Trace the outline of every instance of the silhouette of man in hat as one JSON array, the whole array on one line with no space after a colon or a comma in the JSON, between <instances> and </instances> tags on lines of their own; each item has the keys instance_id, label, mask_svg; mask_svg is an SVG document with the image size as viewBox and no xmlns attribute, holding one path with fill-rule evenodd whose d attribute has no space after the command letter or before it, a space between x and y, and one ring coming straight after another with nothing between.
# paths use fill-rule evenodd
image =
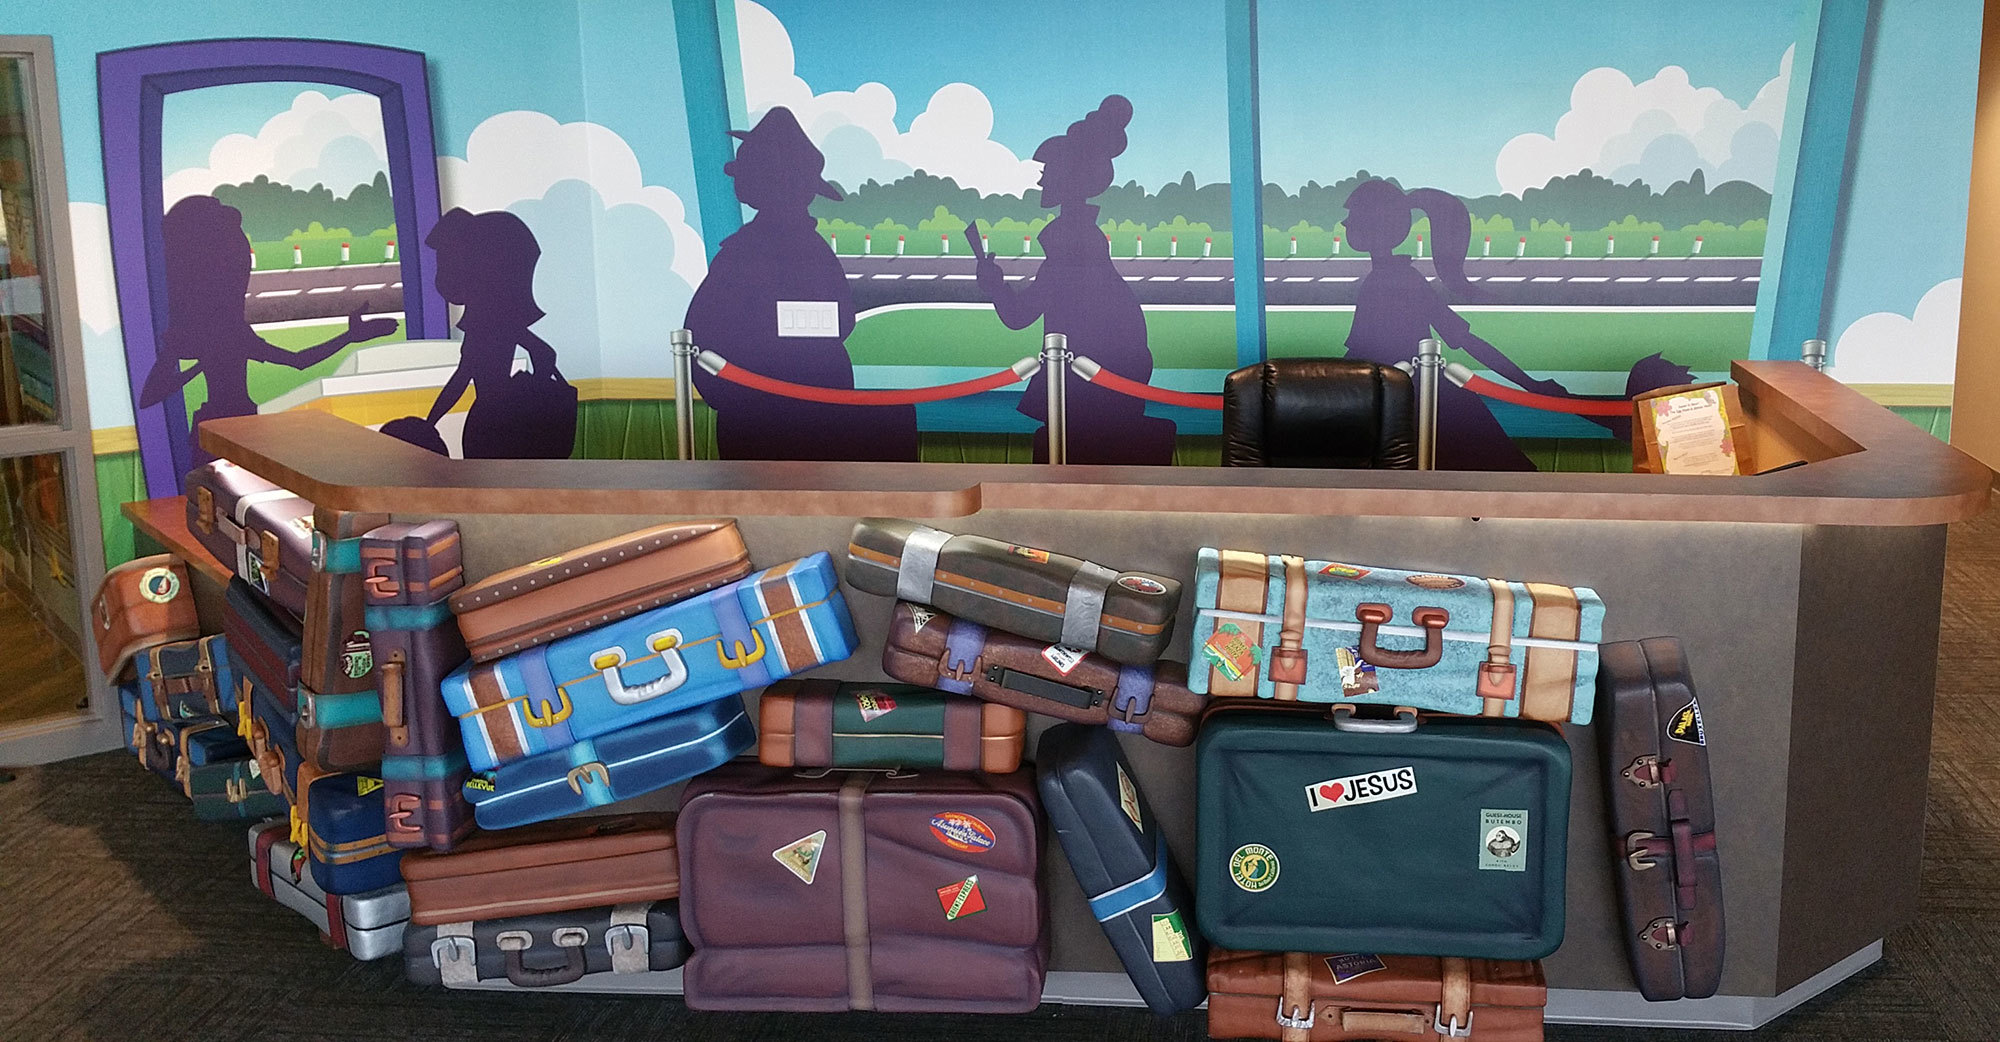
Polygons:
<instances>
[{"instance_id":1,"label":"silhouette of man in hat","mask_svg":"<svg viewBox=\"0 0 2000 1042\"><path fill-rule=\"evenodd\" d=\"M724 166L740 202L757 210L756 216L722 242L687 310L686 324L698 346L722 354L732 365L793 383L843 389L854 388L853 368L843 340L856 322L844 272L808 209L816 195L841 200L840 190L823 179L824 159L787 108L771 108L751 131L731 131L741 141L735 158ZM716 413L718 452L725 459L912 460L918 458L915 407L815 404L741 387L696 367L694 385ZM797 335L814 329L780 322L780 305L807 311L835 308L838 334Z\"/></svg>"}]
</instances>

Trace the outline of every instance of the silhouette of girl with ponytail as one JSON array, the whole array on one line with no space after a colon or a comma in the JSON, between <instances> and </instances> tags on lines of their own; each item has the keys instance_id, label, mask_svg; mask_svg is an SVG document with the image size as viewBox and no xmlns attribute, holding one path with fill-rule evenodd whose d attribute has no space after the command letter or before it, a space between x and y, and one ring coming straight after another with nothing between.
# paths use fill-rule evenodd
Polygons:
<instances>
[{"instance_id":1,"label":"silhouette of girl with ponytail","mask_svg":"<svg viewBox=\"0 0 2000 1042\"><path fill-rule=\"evenodd\" d=\"M1347 242L1371 255L1370 269L1359 285L1352 328L1346 342L1347 357L1392 365L1415 357L1419 340L1435 335L1450 347L1461 349L1502 377L1532 392L1567 397L1569 392L1557 382L1533 378L1494 346L1471 332L1469 322L1451 309L1445 294L1464 300L1477 298L1463 271L1471 232L1469 214L1461 199L1438 189L1422 188L1406 191L1382 179L1357 184L1346 201ZM1446 380L1439 380L1436 467L1453 470L1536 470L1534 463L1518 449L1480 397ZM1406 256L1392 252L1412 231L1414 210L1422 210L1430 219L1438 284L1434 287Z\"/></svg>"},{"instance_id":2,"label":"silhouette of girl with ponytail","mask_svg":"<svg viewBox=\"0 0 2000 1042\"><path fill-rule=\"evenodd\" d=\"M1111 262L1108 239L1098 225L1098 207L1088 201L1111 187L1114 158L1125 151L1132 106L1124 96L1110 95L1092 113L1041 144L1032 157L1043 164L1040 180L1041 205L1060 211L1037 236L1046 258L1027 283L1008 283L996 261L982 251L977 228L970 224L965 233L975 255L977 284L994 305L997 317L1010 329L1023 329L1041 318L1045 332L1066 333L1071 352L1091 357L1105 368L1140 383L1149 383L1153 367L1143 312L1136 297ZM1172 464L1175 428L1171 420L1145 416L1144 403L1071 376L1067 383L1067 458L1070 463ZM1049 457L1044 372L1032 377L1016 409L1045 425L1035 433L1034 459L1041 463Z\"/></svg>"}]
</instances>

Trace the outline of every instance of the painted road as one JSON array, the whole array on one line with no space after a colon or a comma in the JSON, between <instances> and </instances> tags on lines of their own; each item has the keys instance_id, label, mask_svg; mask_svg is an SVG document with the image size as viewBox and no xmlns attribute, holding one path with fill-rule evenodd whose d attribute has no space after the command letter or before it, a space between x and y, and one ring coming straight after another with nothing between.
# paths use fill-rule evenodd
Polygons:
<instances>
[{"instance_id":1,"label":"painted road","mask_svg":"<svg viewBox=\"0 0 2000 1042\"><path fill-rule=\"evenodd\" d=\"M305 268L253 272L245 298L245 315L252 325L320 319L342 319L358 310L369 315L402 312L403 304L401 265L396 262Z\"/></svg>"},{"instance_id":2,"label":"painted road","mask_svg":"<svg viewBox=\"0 0 2000 1042\"><path fill-rule=\"evenodd\" d=\"M1506 306L1616 307L1755 307L1761 258L1607 258L1468 260L1466 273L1482 299L1466 302ZM972 257L845 257L840 257L858 314L891 304L946 302L973 303L985 301L974 281ZM1230 259L1114 258L1114 265L1144 305L1230 305L1234 299L1234 275ZM1267 259L1264 275L1268 306L1351 306L1370 263L1367 258ZM1040 258L999 258L1000 267L1009 281L1025 282L1041 264ZM1413 262L1428 278L1436 279L1430 259Z\"/></svg>"}]
</instances>

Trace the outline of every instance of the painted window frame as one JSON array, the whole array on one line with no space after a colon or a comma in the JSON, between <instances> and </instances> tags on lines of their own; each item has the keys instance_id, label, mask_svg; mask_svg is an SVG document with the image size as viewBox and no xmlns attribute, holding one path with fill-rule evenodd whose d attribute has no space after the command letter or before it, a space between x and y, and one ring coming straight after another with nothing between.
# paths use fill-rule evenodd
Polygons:
<instances>
[{"instance_id":1,"label":"painted window frame","mask_svg":"<svg viewBox=\"0 0 2000 1042\"><path fill-rule=\"evenodd\" d=\"M275 38L246 38L168 43L107 52L98 55L98 85L108 216L128 375L145 483L150 497L176 496L189 465L192 436L182 395L142 409L136 398L155 362L164 325L162 118L166 94L220 85L274 81L325 83L373 94L381 101L395 219L411 247L398 251L404 293L405 339L442 339L449 336L449 314L433 283L434 251L424 243L439 217L439 189L425 56L417 51L348 42Z\"/></svg>"}]
</instances>

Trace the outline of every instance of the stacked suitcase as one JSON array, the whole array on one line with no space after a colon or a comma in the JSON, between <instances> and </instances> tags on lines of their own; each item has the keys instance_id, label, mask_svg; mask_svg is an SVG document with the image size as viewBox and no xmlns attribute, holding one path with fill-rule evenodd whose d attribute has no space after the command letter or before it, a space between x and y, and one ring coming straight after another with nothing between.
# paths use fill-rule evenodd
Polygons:
<instances>
[{"instance_id":1,"label":"stacked suitcase","mask_svg":"<svg viewBox=\"0 0 2000 1042\"><path fill-rule=\"evenodd\" d=\"M1204 548L1195 561L1192 628L1176 635L1182 582L905 520L862 519L846 547L846 582L890 599L881 683L813 678L812 669L850 657L858 642L832 559L825 552L757 570L732 520L670 522L467 582L457 524L318 510L222 461L190 476L190 525L233 568L224 635L190 640L189 621L160 612L187 584L169 559L136 562L99 609L100 638L134 679L121 690L133 752L189 795L204 819L285 817L250 829L254 881L359 959L402 953L416 983L533 988L674 969L693 1009L1021 1012L1039 1005L1050 958L1042 850L1051 834L1142 1001L1161 1014L1208 1004L1211 1035L1300 1041L1377 1037L1539 1039L1546 988L1539 961L1562 943L1571 761L1560 727L1598 725L1630 960L1648 999L1713 995L1722 956L1720 875L1700 707L1677 640L1602 644L1604 609L1591 590ZM1182 876L1122 741L1195 748L1197 811L1193 886ZM685 781L677 815L599 810ZM1059 720L1029 742L1029 712ZM1179 638L1189 663L1161 658Z\"/></svg>"}]
</instances>

